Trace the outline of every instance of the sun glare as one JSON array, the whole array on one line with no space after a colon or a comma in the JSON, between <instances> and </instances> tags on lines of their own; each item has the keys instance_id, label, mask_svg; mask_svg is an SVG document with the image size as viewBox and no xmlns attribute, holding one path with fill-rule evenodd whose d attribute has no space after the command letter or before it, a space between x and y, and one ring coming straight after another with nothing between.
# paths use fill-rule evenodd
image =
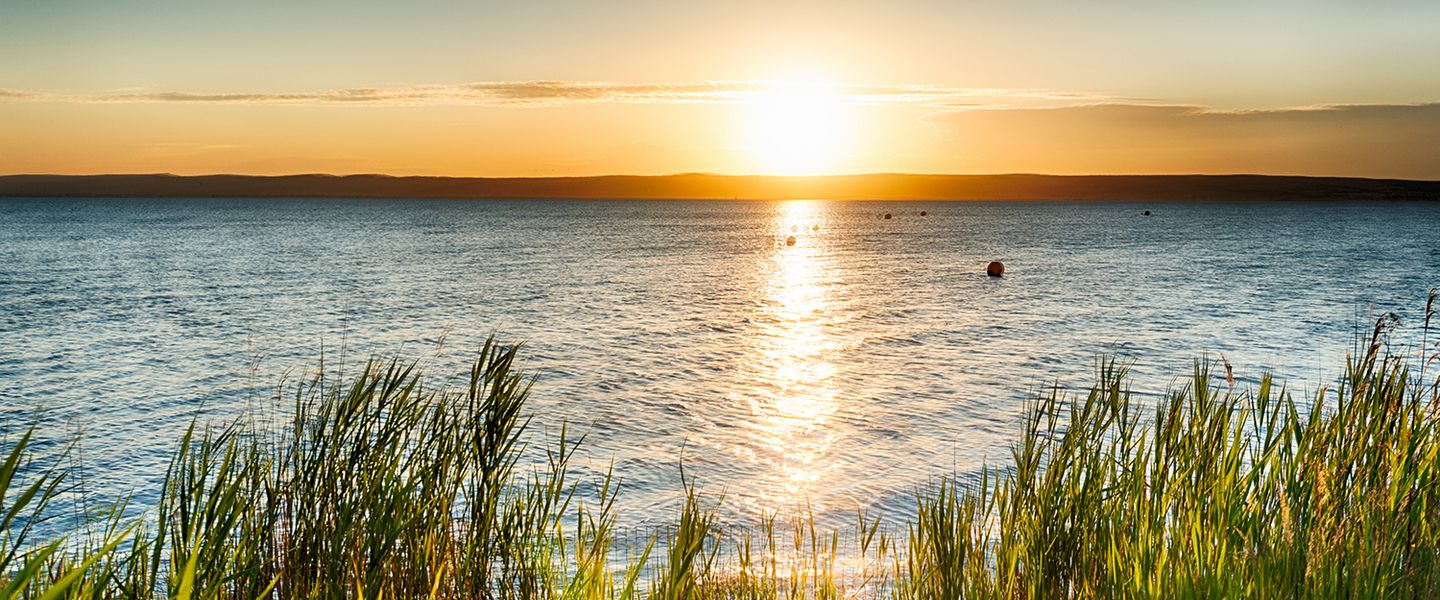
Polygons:
<instances>
[{"instance_id":1,"label":"sun glare","mask_svg":"<svg viewBox=\"0 0 1440 600\"><path fill-rule=\"evenodd\" d=\"M843 99L830 84L797 80L773 83L749 97L748 108L749 129L746 150L757 162L760 169L769 174L799 175L820 174L835 171L842 155L848 132Z\"/></svg>"}]
</instances>

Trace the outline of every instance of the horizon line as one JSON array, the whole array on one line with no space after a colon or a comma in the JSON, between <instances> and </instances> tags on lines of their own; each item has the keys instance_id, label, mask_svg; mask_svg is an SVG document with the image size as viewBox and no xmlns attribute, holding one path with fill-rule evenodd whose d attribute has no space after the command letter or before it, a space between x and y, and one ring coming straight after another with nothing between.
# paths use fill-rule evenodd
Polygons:
<instances>
[{"instance_id":1,"label":"horizon line","mask_svg":"<svg viewBox=\"0 0 1440 600\"><path fill-rule=\"evenodd\" d=\"M731 173L692 171L657 174L611 173L580 175L463 175L395 174L379 172L330 173L326 172L300 172L277 174L263 174L228 172L217 172L197 174L184 174L168 172L124 172L58 173L48 172L0 173L0 178L25 177L115 177L119 176L192 178L215 177L241 177L274 179L296 177L329 177L333 178L370 177L394 179L517 180L708 177L732 178L803 179L829 179L853 177L1048 177L1053 178L1144 177L1156 178L1177 177L1252 177L1306 179L1333 179L1427 183L1440 183L1440 177L1429 179L1391 177L1243 172L1210 173L1192 172L1148 173L1089 173L1071 174L1035 172L921 172L889 171L810 174Z\"/></svg>"}]
</instances>

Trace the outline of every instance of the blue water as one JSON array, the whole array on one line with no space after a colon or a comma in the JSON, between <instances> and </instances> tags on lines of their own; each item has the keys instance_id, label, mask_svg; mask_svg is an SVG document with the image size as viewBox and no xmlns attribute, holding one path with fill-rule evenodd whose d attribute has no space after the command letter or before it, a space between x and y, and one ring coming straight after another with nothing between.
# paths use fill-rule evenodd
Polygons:
<instances>
[{"instance_id":1,"label":"blue water","mask_svg":"<svg viewBox=\"0 0 1440 600\"><path fill-rule=\"evenodd\" d=\"M300 200L246 199L0 199L0 426L13 430L39 418L44 443L53 448L81 429L87 433L75 454L84 489L97 496L156 487L176 439L192 419L219 420L283 412L274 390L325 360L328 369L350 369L369 356L417 358L437 382L456 375L487 334L526 341L525 365L541 374L533 399L538 431L554 431L566 420L588 436L579 461L599 473L613 463L624 484L619 506L631 523L665 519L676 504L680 459L706 490L725 493L727 518L807 504L822 515L850 515L859 505L903 515L912 491L933 477L1006 461L1024 403L1047 385L1083 385L1102 353L1135 360L1136 390L1153 398L1203 354L1227 357L1244 383L1271 368L1299 390L1324 384L1342 363L1355 329L1377 312L1396 310L1407 325L1417 325L1427 288L1440 283L1440 203L1022 203ZM1005 278L983 275L990 259L1007 263Z\"/></svg>"}]
</instances>

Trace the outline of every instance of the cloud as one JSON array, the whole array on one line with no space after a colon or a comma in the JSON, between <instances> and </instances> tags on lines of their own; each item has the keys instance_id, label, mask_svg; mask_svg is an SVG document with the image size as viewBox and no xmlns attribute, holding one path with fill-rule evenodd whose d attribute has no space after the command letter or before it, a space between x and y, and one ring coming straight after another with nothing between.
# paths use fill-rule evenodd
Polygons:
<instances>
[{"instance_id":1,"label":"cloud","mask_svg":"<svg viewBox=\"0 0 1440 600\"><path fill-rule=\"evenodd\" d=\"M731 102L760 87L752 82L712 82L681 84L624 84L597 82L530 81L526 82L484 82L468 84L462 88L474 98L515 103L622 102L629 103L720 103Z\"/></svg>"},{"instance_id":2,"label":"cloud","mask_svg":"<svg viewBox=\"0 0 1440 600\"><path fill-rule=\"evenodd\" d=\"M1060 92L1037 89L969 88L923 85L874 86L805 84L770 81L722 81L664 84L540 80L505 82L479 82L457 85L432 85L386 88L358 88L304 92L270 93L207 93L183 91L128 91L93 94L57 94L38 91L0 90L0 99L30 100L79 103L284 104L461 105L504 106L544 106L590 103L671 104L723 104L744 103L775 94L814 94L857 103L905 103L940 106L977 104L998 107L1038 106L1109 100L1106 96L1077 92Z\"/></svg>"},{"instance_id":3,"label":"cloud","mask_svg":"<svg viewBox=\"0 0 1440 600\"><path fill-rule=\"evenodd\" d=\"M971 171L1029 171L1067 173L1164 172L1228 173L1239 172L1352 175L1435 179L1440 173L1440 103L1405 105L1317 105L1283 109L1223 111L1200 106L1103 103L1046 108L950 110L928 118L943 131L945 148Z\"/></svg>"},{"instance_id":4,"label":"cloud","mask_svg":"<svg viewBox=\"0 0 1440 600\"><path fill-rule=\"evenodd\" d=\"M591 104L745 104L777 94L815 95L846 103L905 105L930 109L924 120L940 132L940 136L911 139L904 148L874 146L888 157L906 153L916 156L915 168L951 172L1158 173L1222 173L1325 174L1436 179L1440 171L1440 104L1319 105L1259 110L1227 110L1081 92L1040 89L978 88L932 85L829 85L768 81L708 81L669 84L540 80L475 82L466 84L375 87L277 93L121 90L89 95L0 88L0 102L46 102L88 104L438 106L540 107Z\"/></svg>"}]
</instances>

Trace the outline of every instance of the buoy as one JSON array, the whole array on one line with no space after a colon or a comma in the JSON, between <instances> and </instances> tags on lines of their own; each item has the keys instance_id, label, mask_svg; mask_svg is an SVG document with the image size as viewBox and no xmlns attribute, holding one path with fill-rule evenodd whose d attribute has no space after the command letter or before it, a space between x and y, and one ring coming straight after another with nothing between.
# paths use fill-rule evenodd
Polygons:
<instances>
[{"instance_id":1,"label":"buoy","mask_svg":"<svg viewBox=\"0 0 1440 600\"><path fill-rule=\"evenodd\" d=\"M812 226L812 231L818 231L820 230L820 226L817 224L816 224Z\"/></svg>"},{"instance_id":2,"label":"buoy","mask_svg":"<svg viewBox=\"0 0 1440 600\"><path fill-rule=\"evenodd\" d=\"M919 215L923 217L928 216L928 211L920 211Z\"/></svg>"},{"instance_id":3,"label":"buoy","mask_svg":"<svg viewBox=\"0 0 1440 600\"><path fill-rule=\"evenodd\" d=\"M797 243L797 239L794 235L787 237L786 242L786 246L793 246Z\"/></svg>"},{"instance_id":4,"label":"buoy","mask_svg":"<svg viewBox=\"0 0 1440 600\"><path fill-rule=\"evenodd\" d=\"M1005 269L1004 263L997 261L992 261L986 265L986 272L989 277L999 277L1003 276Z\"/></svg>"},{"instance_id":5,"label":"buoy","mask_svg":"<svg viewBox=\"0 0 1440 600\"><path fill-rule=\"evenodd\" d=\"M1149 210L1145 210L1142 214L1144 215L1142 216L1152 216L1152 211Z\"/></svg>"},{"instance_id":6,"label":"buoy","mask_svg":"<svg viewBox=\"0 0 1440 600\"><path fill-rule=\"evenodd\" d=\"M887 220L892 218L892 214L888 212L884 214L884 219L888 219Z\"/></svg>"}]
</instances>

